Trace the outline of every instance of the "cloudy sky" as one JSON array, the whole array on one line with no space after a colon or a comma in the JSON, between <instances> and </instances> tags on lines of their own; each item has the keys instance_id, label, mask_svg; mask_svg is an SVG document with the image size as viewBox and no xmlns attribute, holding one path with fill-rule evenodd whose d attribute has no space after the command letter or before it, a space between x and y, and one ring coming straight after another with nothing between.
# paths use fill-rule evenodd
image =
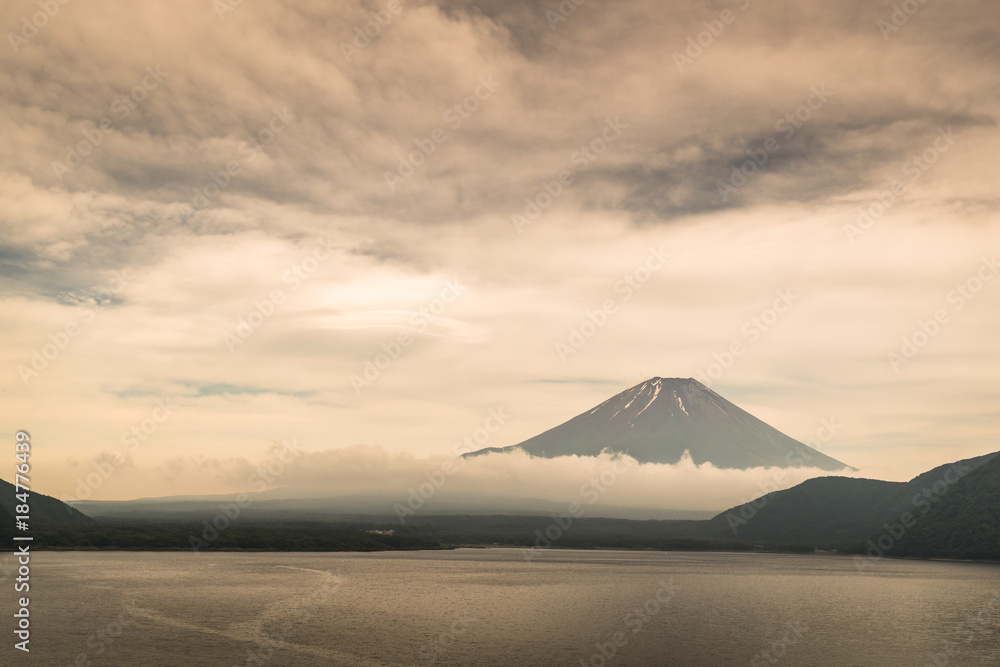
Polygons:
<instances>
[{"instance_id":1,"label":"cloudy sky","mask_svg":"<svg viewBox=\"0 0 1000 667\"><path fill-rule=\"evenodd\" d=\"M104 499L246 490L246 468L266 459L273 442L293 441L336 486L350 451L368 473L385 462L450 456L461 439L484 434L493 409L505 417L482 444L505 446L533 436L652 376L694 377L792 437L806 441L831 422L823 451L882 479L905 479L940 463L998 450L1000 221L997 217L1000 12L987 0L919 3L726 0L711 2L343 1L250 2L190 0L163 3L3 1L5 40L0 56L0 278L4 438L23 428L32 433L35 487L65 499L102 460L115 469L90 495Z\"/></svg>"}]
</instances>

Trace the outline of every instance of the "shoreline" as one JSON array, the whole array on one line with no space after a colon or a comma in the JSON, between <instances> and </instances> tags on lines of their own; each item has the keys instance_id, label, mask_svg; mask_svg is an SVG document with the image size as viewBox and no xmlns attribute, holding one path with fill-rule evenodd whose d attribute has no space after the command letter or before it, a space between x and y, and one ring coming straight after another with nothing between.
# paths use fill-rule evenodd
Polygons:
<instances>
[{"instance_id":1,"label":"shoreline","mask_svg":"<svg viewBox=\"0 0 1000 667\"><path fill-rule=\"evenodd\" d=\"M753 549L743 550L721 549L716 550L694 549L664 549L617 547L560 547L554 546L542 549L536 549L527 546L473 543L441 545L436 547L410 547L360 550L344 549L316 549L312 550L292 549L226 548L218 548L199 551L181 547L165 548L83 547L33 547L32 552L78 552L179 553L189 551L200 554L221 553L294 553L309 554L332 553L354 553L358 554L400 552L443 551L456 551L461 549L482 550L491 549L536 551L643 552L705 554L755 555L832 556L847 558L859 556L864 554L829 550L800 551L779 549ZM1000 565L1000 560L957 558L906 555L908 556L884 556L879 559L893 560ZM13 550L0 549L0 553L17 553Z\"/></svg>"}]
</instances>

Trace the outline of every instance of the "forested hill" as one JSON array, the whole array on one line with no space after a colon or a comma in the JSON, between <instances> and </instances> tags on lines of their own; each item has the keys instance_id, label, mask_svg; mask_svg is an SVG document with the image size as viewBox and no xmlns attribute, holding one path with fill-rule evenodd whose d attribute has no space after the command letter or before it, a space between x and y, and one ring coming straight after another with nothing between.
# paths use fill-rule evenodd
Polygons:
<instances>
[{"instance_id":1,"label":"forested hill","mask_svg":"<svg viewBox=\"0 0 1000 667\"><path fill-rule=\"evenodd\" d=\"M916 555L928 557L987 559L1000 559L1000 456L995 456L992 460L973 471L938 497L930 486L929 511L923 516L918 515L916 525L910 528L893 550L894 555Z\"/></svg>"},{"instance_id":2,"label":"forested hill","mask_svg":"<svg viewBox=\"0 0 1000 667\"><path fill-rule=\"evenodd\" d=\"M949 556L974 558L973 552L982 554L992 539L992 558L1000 559L1000 551L997 547L996 519L1000 514L1000 480L998 473L1000 458L994 453L940 466L903 483L841 477L825 477L808 480L792 488L771 493L750 503L729 509L710 520L707 534L718 539L737 539L769 544L799 544L821 549L855 548L879 537L886 527L910 516L903 540L894 540L893 556L908 555L922 554L934 544L933 555L943 555L951 543ZM945 530L971 533L965 537L940 533Z\"/></svg>"},{"instance_id":3,"label":"forested hill","mask_svg":"<svg viewBox=\"0 0 1000 667\"><path fill-rule=\"evenodd\" d=\"M79 511L56 498L31 491L28 496L29 514L29 528L52 528L61 526L86 525L92 525L94 520ZM0 520L3 524L0 528L0 536L4 535L13 529L14 515L19 514L16 510L16 506L22 502L16 498L15 486L0 478L0 510L6 511L6 516L0 512Z\"/></svg>"}]
</instances>

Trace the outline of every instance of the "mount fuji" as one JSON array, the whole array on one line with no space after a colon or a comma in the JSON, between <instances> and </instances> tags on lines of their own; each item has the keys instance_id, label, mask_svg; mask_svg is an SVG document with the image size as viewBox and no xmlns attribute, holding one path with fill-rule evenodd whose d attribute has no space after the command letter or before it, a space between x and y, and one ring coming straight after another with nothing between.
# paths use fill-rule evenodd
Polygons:
<instances>
[{"instance_id":1,"label":"mount fuji","mask_svg":"<svg viewBox=\"0 0 1000 667\"><path fill-rule=\"evenodd\" d=\"M694 379L655 377L618 394L585 413L519 444L503 448L488 448L463 455L469 457L495 452L519 449L537 457L550 458L569 455L596 456L605 450L630 455L641 463L678 463L686 450L696 464L710 463L719 468L746 469L756 467L812 467L830 471L844 470L850 467L780 432L732 403Z\"/></svg>"}]
</instances>

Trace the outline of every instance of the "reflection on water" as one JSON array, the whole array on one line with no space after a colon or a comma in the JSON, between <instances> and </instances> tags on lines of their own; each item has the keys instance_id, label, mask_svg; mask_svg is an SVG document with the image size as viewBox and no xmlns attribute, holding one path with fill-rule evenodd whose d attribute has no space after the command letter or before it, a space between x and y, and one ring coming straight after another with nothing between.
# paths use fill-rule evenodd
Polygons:
<instances>
[{"instance_id":1,"label":"reflection on water","mask_svg":"<svg viewBox=\"0 0 1000 667\"><path fill-rule=\"evenodd\" d=\"M1000 567L981 564L883 560L862 576L850 558L831 556L585 551L545 551L528 563L516 548L442 552L350 554L41 553L32 556L32 651L23 664L62 665L446 665L798 665L932 665L991 665L1000 665ZM13 612L12 594L3 601Z\"/></svg>"}]
</instances>

